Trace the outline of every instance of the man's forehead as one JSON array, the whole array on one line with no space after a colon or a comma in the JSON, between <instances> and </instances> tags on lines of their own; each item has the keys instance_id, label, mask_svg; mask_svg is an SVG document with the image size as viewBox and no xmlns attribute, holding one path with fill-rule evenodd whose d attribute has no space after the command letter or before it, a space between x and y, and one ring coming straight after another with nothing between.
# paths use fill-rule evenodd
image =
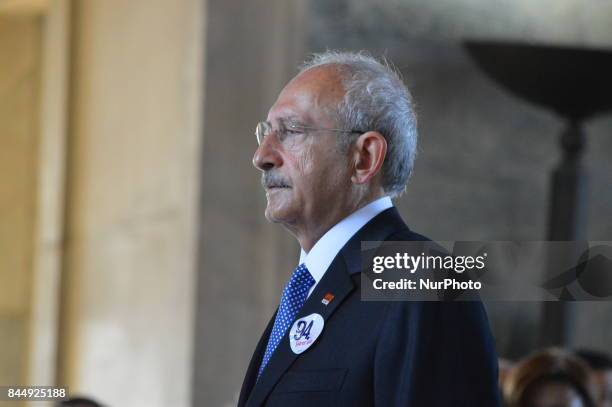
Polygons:
<instances>
[{"instance_id":1,"label":"man's forehead","mask_svg":"<svg viewBox=\"0 0 612 407\"><path fill-rule=\"evenodd\" d=\"M342 97L344 94L344 87L342 83L343 68L341 66L334 64L327 64L309 69L299 74L290 81L285 88L286 89L290 87L305 87L311 89L312 91L332 97Z\"/></svg>"},{"instance_id":2,"label":"man's forehead","mask_svg":"<svg viewBox=\"0 0 612 407\"><path fill-rule=\"evenodd\" d=\"M270 111L270 117L295 117L317 110L320 112L327 112L329 108L338 104L344 96L345 91L342 82L342 77L341 70L338 66L330 64L312 68L299 74L290 81L281 92L276 102Z\"/></svg>"}]
</instances>

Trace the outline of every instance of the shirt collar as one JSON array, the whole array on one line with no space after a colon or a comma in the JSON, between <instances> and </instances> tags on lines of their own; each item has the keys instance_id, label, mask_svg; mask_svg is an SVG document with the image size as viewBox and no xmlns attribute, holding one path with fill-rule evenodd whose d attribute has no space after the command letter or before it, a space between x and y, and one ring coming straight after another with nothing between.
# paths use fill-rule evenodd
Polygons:
<instances>
[{"instance_id":1,"label":"shirt collar","mask_svg":"<svg viewBox=\"0 0 612 407\"><path fill-rule=\"evenodd\" d=\"M335 225L320 238L308 253L301 249L299 264L304 263L315 281L311 291L321 279L327 270L329 266L340 250L348 241L358 231L373 218L383 211L393 206L390 197L386 196L374 201L354 212Z\"/></svg>"}]
</instances>

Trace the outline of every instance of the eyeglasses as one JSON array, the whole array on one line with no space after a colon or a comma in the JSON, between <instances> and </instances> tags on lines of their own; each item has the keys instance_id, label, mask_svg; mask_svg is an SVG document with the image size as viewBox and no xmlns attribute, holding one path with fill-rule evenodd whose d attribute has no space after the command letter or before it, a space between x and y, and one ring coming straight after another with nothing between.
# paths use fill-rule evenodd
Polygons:
<instances>
[{"instance_id":1,"label":"eyeglasses","mask_svg":"<svg viewBox=\"0 0 612 407\"><path fill-rule=\"evenodd\" d=\"M284 119L278 119L278 128L274 129L273 125L268 121L259 122L256 127L255 134L258 145L261 145L265 137L273 133L277 134L278 141L281 143L290 138L297 135L303 134L307 131L328 131L340 133L355 134L362 134L366 131L356 130L350 130L327 128L321 128L301 125Z\"/></svg>"}]
</instances>

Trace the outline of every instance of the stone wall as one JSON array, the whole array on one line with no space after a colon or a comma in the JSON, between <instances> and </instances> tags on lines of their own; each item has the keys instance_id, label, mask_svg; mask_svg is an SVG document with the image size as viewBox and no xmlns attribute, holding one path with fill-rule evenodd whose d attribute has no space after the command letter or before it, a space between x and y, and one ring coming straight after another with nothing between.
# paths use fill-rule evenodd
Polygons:
<instances>
[{"instance_id":1,"label":"stone wall","mask_svg":"<svg viewBox=\"0 0 612 407\"><path fill-rule=\"evenodd\" d=\"M40 86L39 82L41 53L41 26L39 18L28 16L12 18L0 15L0 92L0 285L0 361L0 384L19 383L25 380L28 354L28 330L31 304L30 297L36 221L36 191L38 162L37 155L39 141L38 134L38 121Z\"/></svg>"},{"instance_id":2,"label":"stone wall","mask_svg":"<svg viewBox=\"0 0 612 407\"><path fill-rule=\"evenodd\" d=\"M461 45L467 38L494 39L612 48L612 7L607 3L563 0L481 2L476 0L440 1L411 0L379 2L367 0L346 0L335 2L316 0L312 6L308 29L308 49L313 52L328 49L368 50L374 54L385 56L397 66L416 99L420 123L420 146L414 174L407 193L397 204L412 228L437 240L544 240L547 236L549 185L550 170L560 161L559 136L566 124L549 111L529 105L501 89L478 70ZM612 114L590 120L586 126L588 144L584 159L589 175L587 239L612 241ZM488 308L499 352L508 357L519 356L533 349L537 342L540 307L538 303L488 303ZM608 303L584 303L577 306L574 345L598 348L612 352L612 306Z\"/></svg>"}]
</instances>

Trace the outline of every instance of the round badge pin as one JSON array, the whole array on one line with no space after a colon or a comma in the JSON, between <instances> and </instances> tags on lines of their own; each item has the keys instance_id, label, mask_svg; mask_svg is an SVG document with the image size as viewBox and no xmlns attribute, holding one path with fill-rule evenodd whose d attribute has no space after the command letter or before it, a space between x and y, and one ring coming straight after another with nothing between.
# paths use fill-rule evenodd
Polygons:
<instances>
[{"instance_id":1,"label":"round badge pin","mask_svg":"<svg viewBox=\"0 0 612 407\"><path fill-rule=\"evenodd\" d=\"M324 325L324 319L320 314L314 313L296 320L291 328L289 335L291 350L296 354L300 354L307 350L316 340L322 332Z\"/></svg>"}]
</instances>

